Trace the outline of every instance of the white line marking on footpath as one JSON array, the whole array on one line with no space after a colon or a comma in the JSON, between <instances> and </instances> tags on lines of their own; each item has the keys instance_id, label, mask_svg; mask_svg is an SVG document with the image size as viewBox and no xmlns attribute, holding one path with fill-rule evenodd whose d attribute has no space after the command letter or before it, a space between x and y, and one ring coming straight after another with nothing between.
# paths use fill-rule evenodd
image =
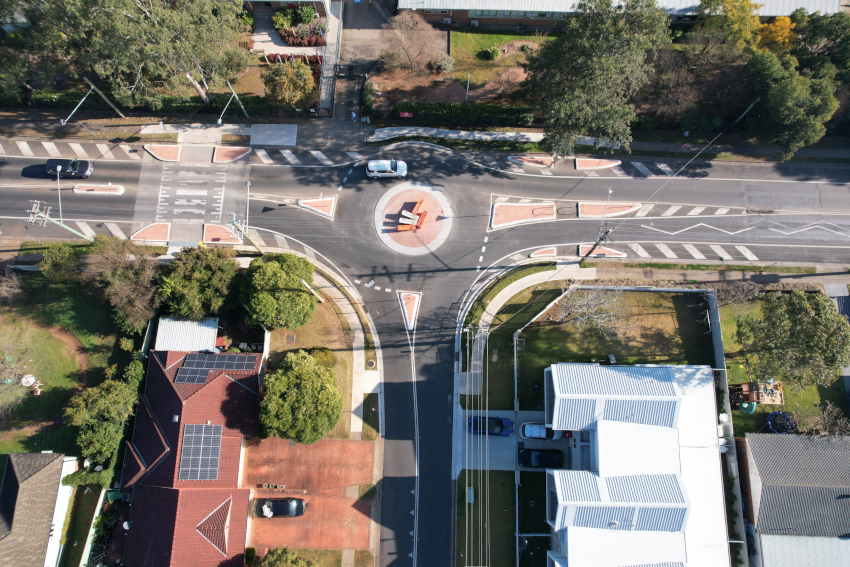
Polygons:
<instances>
[{"instance_id":1,"label":"white line marking on footpath","mask_svg":"<svg viewBox=\"0 0 850 567\"><path fill-rule=\"evenodd\" d=\"M302 162L289 150L279 150L286 160L292 165L302 165Z\"/></svg>"},{"instance_id":2,"label":"white line marking on footpath","mask_svg":"<svg viewBox=\"0 0 850 567\"><path fill-rule=\"evenodd\" d=\"M15 141L16 144L22 153L24 155L30 157L35 157L32 151L27 143L23 141Z\"/></svg>"},{"instance_id":3,"label":"white line marking on footpath","mask_svg":"<svg viewBox=\"0 0 850 567\"><path fill-rule=\"evenodd\" d=\"M755 256L749 249L744 246L737 246L736 244L735 248L741 252L748 260L754 261L758 261L758 257Z\"/></svg>"},{"instance_id":4,"label":"white line marking on footpath","mask_svg":"<svg viewBox=\"0 0 850 567\"><path fill-rule=\"evenodd\" d=\"M688 212L686 216L693 216L698 215L703 211L704 211L706 207L695 207L695 208Z\"/></svg>"},{"instance_id":5,"label":"white line marking on footpath","mask_svg":"<svg viewBox=\"0 0 850 567\"><path fill-rule=\"evenodd\" d=\"M620 177L626 177L629 175L619 166L615 166L609 169L617 176Z\"/></svg>"},{"instance_id":6,"label":"white line marking on footpath","mask_svg":"<svg viewBox=\"0 0 850 567\"><path fill-rule=\"evenodd\" d=\"M732 260L732 257L724 249L717 245L708 245L712 250L719 255L722 260Z\"/></svg>"},{"instance_id":7,"label":"white line marking on footpath","mask_svg":"<svg viewBox=\"0 0 850 567\"><path fill-rule=\"evenodd\" d=\"M677 258L676 254L665 244L654 244L662 253L665 257L670 258Z\"/></svg>"},{"instance_id":8,"label":"white line marking on footpath","mask_svg":"<svg viewBox=\"0 0 850 567\"><path fill-rule=\"evenodd\" d=\"M586 177L600 177L598 173L594 171L591 170L586 172Z\"/></svg>"},{"instance_id":9,"label":"white line marking on footpath","mask_svg":"<svg viewBox=\"0 0 850 567\"><path fill-rule=\"evenodd\" d=\"M254 151L261 161L265 164L269 165L274 163L265 150L260 148L254 148Z\"/></svg>"},{"instance_id":10,"label":"white line marking on footpath","mask_svg":"<svg viewBox=\"0 0 850 567\"><path fill-rule=\"evenodd\" d=\"M275 234L274 237L277 244L280 248L288 249L289 247L285 237L281 236L282 235Z\"/></svg>"},{"instance_id":11,"label":"white line marking on footpath","mask_svg":"<svg viewBox=\"0 0 850 567\"><path fill-rule=\"evenodd\" d=\"M345 177L344 176L343 183L347 182L347 177Z\"/></svg>"},{"instance_id":12,"label":"white line marking on footpath","mask_svg":"<svg viewBox=\"0 0 850 567\"><path fill-rule=\"evenodd\" d=\"M676 175L675 171L673 171L670 167L663 163L660 163L656 162L655 165L663 172L667 175L672 177Z\"/></svg>"},{"instance_id":13,"label":"white line marking on footpath","mask_svg":"<svg viewBox=\"0 0 850 567\"><path fill-rule=\"evenodd\" d=\"M78 157L83 159L87 159L87 154L79 143L69 143L70 147Z\"/></svg>"},{"instance_id":14,"label":"white line marking on footpath","mask_svg":"<svg viewBox=\"0 0 850 567\"><path fill-rule=\"evenodd\" d=\"M629 244L628 246L634 251L638 254L638 256L645 258L651 258L650 254L647 253L643 247L638 244Z\"/></svg>"},{"instance_id":15,"label":"white line marking on footpath","mask_svg":"<svg viewBox=\"0 0 850 567\"><path fill-rule=\"evenodd\" d=\"M189 196L203 196L208 194L208 190L197 190L183 189L179 189L175 191L176 195Z\"/></svg>"},{"instance_id":16,"label":"white line marking on footpath","mask_svg":"<svg viewBox=\"0 0 850 567\"><path fill-rule=\"evenodd\" d=\"M643 206L642 206L640 210L636 213L635 217L645 217L651 210L655 205L653 204L647 204Z\"/></svg>"},{"instance_id":17,"label":"white line marking on footpath","mask_svg":"<svg viewBox=\"0 0 850 567\"><path fill-rule=\"evenodd\" d=\"M42 144L47 151L50 156L54 158L60 158L61 154L56 147L54 143L50 142L42 142Z\"/></svg>"},{"instance_id":18,"label":"white line marking on footpath","mask_svg":"<svg viewBox=\"0 0 850 567\"><path fill-rule=\"evenodd\" d=\"M482 253L486 251L486 246L482 246L481 253L482 251Z\"/></svg>"},{"instance_id":19,"label":"white line marking on footpath","mask_svg":"<svg viewBox=\"0 0 850 567\"><path fill-rule=\"evenodd\" d=\"M699 259L705 259L705 256L694 246L690 244L683 244L683 246L694 258Z\"/></svg>"},{"instance_id":20,"label":"white line marking on footpath","mask_svg":"<svg viewBox=\"0 0 850 567\"><path fill-rule=\"evenodd\" d=\"M551 171L549 170L547 170L541 169L540 172L541 175L547 176L551 176L553 175Z\"/></svg>"},{"instance_id":21,"label":"white line marking on footpath","mask_svg":"<svg viewBox=\"0 0 850 567\"><path fill-rule=\"evenodd\" d=\"M668 216L672 216L675 212L682 208L682 206L675 205L670 207L667 210L661 214L662 217Z\"/></svg>"},{"instance_id":22,"label":"white line marking on footpath","mask_svg":"<svg viewBox=\"0 0 850 567\"><path fill-rule=\"evenodd\" d=\"M330 166L335 164L323 154L319 151L315 150L311 150L310 153L319 161L324 165Z\"/></svg>"},{"instance_id":23,"label":"white line marking on footpath","mask_svg":"<svg viewBox=\"0 0 850 567\"><path fill-rule=\"evenodd\" d=\"M135 160L140 160L138 153L134 151L129 145L122 144L118 146L128 155L130 159Z\"/></svg>"},{"instance_id":24,"label":"white line marking on footpath","mask_svg":"<svg viewBox=\"0 0 850 567\"><path fill-rule=\"evenodd\" d=\"M715 215L720 215L725 214L731 209L727 208L721 208L714 212Z\"/></svg>"},{"instance_id":25,"label":"white line marking on footpath","mask_svg":"<svg viewBox=\"0 0 850 567\"><path fill-rule=\"evenodd\" d=\"M656 175L640 162L630 162L637 170L646 177L653 177Z\"/></svg>"},{"instance_id":26,"label":"white line marking on footpath","mask_svg":"<svg viewBox=\"0 0 850 567\"><path fill-rule=\"evenodd\" d=\"M105 227L109 230L112 235L120 239L126 240L127 238L126 236L117 224L113 223L105 223Z\"/></svg>"},{"instance_id":27,"label":"white line marking on footpath","mask_svg":"<svg viewBox=\"0 0 850 567\"><path fill-rule=\"evenodd\" d=\"M90 227L86 222L79 221L75 221L81 232L88 237L93 237L97 235Z\"/></svg>"},{"instance_id":28,"label":"white line marking on footpath","mask_svg":"<svg viewBox=\"0 0 850 567\"><path fill-rule=\"evenodd\" d=\"M97 149L101 152L101 157L107 159L112 160L116 159L109 149L109 147L105 144L96 144Z\"/></svg>"},{"instance_id":29,"label":"white line marking on footpath","mask_svg":"<svg viewBox=\"0 0 850 567\"><path fill-rule=\"evenodd\" d=\"M351 151L345 153L350 156L352 159L356 160L360 160L364 158L364 156L363 156L357 152L349 152Z\"/></svg>"}]
</instances>

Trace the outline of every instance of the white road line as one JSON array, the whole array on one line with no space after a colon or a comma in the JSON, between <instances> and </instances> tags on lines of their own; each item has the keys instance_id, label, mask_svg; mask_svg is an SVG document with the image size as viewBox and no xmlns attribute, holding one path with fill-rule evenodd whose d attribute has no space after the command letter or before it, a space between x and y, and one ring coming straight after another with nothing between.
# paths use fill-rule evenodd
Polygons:
<instances>
[{"instance_id":1,"label":"white road line","mask_svg":"<svg viewBox=\"0 0 850 567\"><path fill-rule=\"evenodd\" d=\"M289 246L286 239L282 236L274 233L274 237L277 244L279 248L289 249Z\"/></svg>"},{"instance_id":2,"label":"white road line","mask_svg":"<svg viewBox=\"0 0 850 567\"><path fill-rule=\"evenodd\" d=\"M662 253L665 257L670 258L677 258L677 256L667 245L663 244L654 244Z\"/></svg>"},{"instance_id":3,"label":"white road line","mask_svg":"<svg viewBox=\"0 0 850 567\"><path fill-rule=\"evenodd\" d=\"M716 215L720 215L725 214L731 209L728 208L719 208L721 209L717 209L714 214Z\"/></svg>"},{"instance_id":4,"label":"white road line","mask_svg":"<svg viewBox=\"0 0 850 567\"><path fill-rule=\"evenodd\" d=\"M620 177L627 177L628 175L620 166L616 166L609 169L617 176Z\"/></svg>"},{"instance_id":5,"label":"white road line","mask_svg":"<svg viewBox=\"0 0 850 567\"><path fill-rule=\"evenodd\" d=\"M642 206L640 210L636 213L635 217L645 217L651 210L655 205L653 204L647 204L643 206Z\"/></svg>"},{"instance_id":6,"label":"white road line","mask_svg":"<svg viewBox=\"0 0 850 567\"><path fill-rule=\"evenodd\" d=\"M646 177L652 177L656 175L640 162L636 162L632 161L634 162L630 162L638 171Z\"/></svg>"},{"instance_id":7,"label":"white road line","mask_svg":"<svg viewBox=\"0 0 850 567\"><path fill-rule=\"evenodd\" d=\"M590 171L586 171L586 177L600 177L598 173L596 171L592 171L592 170Z\"/></svg>"},{"instance_id":8,"label":"white road line","mask_svg":"<svg viewBox=\"0 0 850 567\"><path fill-rule=\"evenodd\" d=\"M174 212L175 215L180 214L202 214L202 216L205 212L205 209L195 209L197 208L189 209L179 209L175 208L173 212Z\"/></svg>"},{"instance_id":9,"label":"white road line","mask_svg":"<svg viewBox=\"0 0 850 567\"><path fill-rule=\"evenodd\" d=\"M650 254L647 253L643 247L638 244L629 244L628 246L634 251L638 254L638 256L645 258L651 258Z\"/></svg>"},{"instance_id":10,"label":"white road line","mask_svg":"<svg viewBox=\"0 0 850 567\"><path fill-rule=\"evenodd\" d=\"M740 246L736 245L735 248L741 252L748 260L754 261L758 261L758 257L755 256L749 249L744 246Z\"/></svg>"},{"instance_id":11,"label":"white road line","mask_svg":"<svg viewBox=\"0 0 850 567\"><path fill-rule=\"evenodd\" d=\"M97 235L90 227L86 222L79 221L75 221L81 232L88 237L93 237Z\"/></svg>"},{"instance_id":12,"label":"white road line","mask_svg":"<svg viewBox=\"0 0 850 567\"><path fill-rule=\"evenodd\" d=\"M364 159L364 156L360 154L357 152L346 152L351 158L355 160L359 160Z\"/></svg>"},{"instance_id":13,"label":"white road line","mask_svg":"<svg viewBox=\"0 0 850 567\"><path fill-rule=\"evenodd\" d=\"M15 141L16 144L22 153L24 155L30 157L35 157L32 151L27 143L23 141Z\"/></svg>"},{"instance_id":14,"label":"white road line","mask_svg":"<svg viewBox=\"0 0 850 567\"><path fill-rule=\"evenodd\" d=\"M385 291L388 293L392 293L392 289L388 288L385 288Z\"/></svg>"},{"instance_id":15,"label":"white road line","mask_svg":"<svg viewBox=\"0 0 850 567\"><path fill-rule=\"evenodd\" d=\"M499 203L506 202L508 199L508 197L498 197L495 199L495 203Z\"/></svg>"},{"instance_id":16,"label":"white road line","mask_svg":"<svg viewBox=\"0 0 850 567\"><path fill-rule=\"evenodd\" d=\"M42 144L50 156L54 158L60 158L61 154L56 147L54 143L50 142L42 142Z\"/></svg>"},{"instance_id":17,"label":"white road line","mask_svg":"<svg viewBox=\"0 0 850 567\"><path fill-rule=\"evenodd\" d=\"M520 203L530 203L533 201L530 199L522 199L521 198Z\"/></svg>"},{"instance_id":18,"label":"white road line","mask_svg":"<svg viewBox=\"0 0 850 567\"><path fill-rule=\"evenodd\" d=\"M550 170L542 169L540 171L541 176L542 175L547 176L551 176L553 175L551 171Z\"/></svg>"},{"instance_id":19,"label":"white road line","mask_svg":"<svg viewBox=\"0 0 850 567\"><path fill-rule=\"evenodd\" d=\"M655 165L660 169L667 175L672 177L676 175L675 171L673 171L670 167L663 163L660 163L656 162Z\"/></svg>"},{"instance_id":20,"label":"white road line","mask_svg":"<svg viewBox=\"0 0 850 567\"><path fill-rule=\"evenodd\" d=\"M690 244L683 244L683 246L694 258L699 259L705 259L705 256L694 246Z\"/></svg>"},{"instance_id":21,"label":"white road line","mask_svg":"<svg viewBox=\"0 0 850 567\"><path fill-rule=\"evenodd\" d=\"M202 196L208 194L208 190L199 190L183 189L179 189L175 191L175 195L192 196Z\"/></svg>"},{"instance_id":22,"label":"white road line","mask_svg":"<svg viewBox=\"0 0 850 567\"><path fill-rule=\"evenodd\" d=\"M722 248L718 245L708 245L715 253L719 255L722 260L732 260L733 258Z\"/></svg>"},{"instance_id":23,"label":"white road line","mask_svg":"<svg viewBox=\"0 0 850 567\"><path fill-rule=\"evenodd\" d=\"M138 153L134 151L129 145L123 144L118 146L133 160L140 160Z\"/></svg>"},{"instance_id":24,"label":"white road line","mask_svg":"<svg viewBox=\"0 0 850 567\"><path fill-rule=\"evenodd\" d=\"M87 159L88 156L82 147L79 143L69 143L69 147L74 151L78 158Z\"/></svg>"},{"instance_id":25,"label":"white road line","mask_svg":"<svg viewBox=\"0 0 850 567\"><path fill-rule=\"evenodd\" d=\"M374 288L376 291L380 291L382 288L379 286L374 286Z\"/></svg>"},{"instance_id":26,"label":"white road line","mask_svg":"<svg viewBox=\"0 0 850 567\"><path fill-rule=\"evenodd\" d=\"M677 211L683 207L681 206L675 205L670 207L665 211L663 212L661 216L663 217L667 216L671 216Z\"/></svg>"},{"instance_id":27,"label":"white road line","mask_svg":"<svg viewBox=\"0 0 850 567\"><path fill-rule=\"evenodd\" d=\"M329 166L334 165L334 162L327 158L322 152L315 150L311 150L310 153L319 161L324 165Z\"/></svg>"},{"instance_id":28,"label":"white road line","mask_svg":"<svg viewBox=\"0 0 850 567\"><path fill-rule=\"evenodd\" d=\"M698 215L703 211L704 211L706 207L695 207L695 208L688 212L686 216L693 216Z\"/></svg>"},{"instance_id":29,"label":"white road line","mask_svg":"<svg viewBox=\"0 0 850 567\"><path fill-rule=\"evenodd\" d=\"M116 159L109 149L109 147L105 144L96 144L97 149L101 152L101 157L107 159L112 160Z\"/></svg>"},{"instance_id":30,"label":"white road line","mask_svg":"<svg viewBox=\"0 0 850 567\"><path fill-rule=\"evenodd\" d=\"M288 162L292 165L302 165L302 162L289 150L280 150L280 152Z\"/></svg>"},{"instance_id":31,"label":"white road line","mask_svg":"<svg viewBox=\"0 0 850 567\"><path fill-rule=\"evenodd\" d=\"M109 230L112 235L121 239L127 239L126 236L118 225L114 223L105 223L106 228Z\"/></svg>"},{"instance_id":32,"label":"white road line","mask_svg":"<svg viewBox=\"0 0 850 567\"><path fill-rule=\"evenodd\" d=\"M256 148L253 150L263 163L269 165L275 163L269 156L267 152L264 149Z\"/></svg>"}]
</instances>

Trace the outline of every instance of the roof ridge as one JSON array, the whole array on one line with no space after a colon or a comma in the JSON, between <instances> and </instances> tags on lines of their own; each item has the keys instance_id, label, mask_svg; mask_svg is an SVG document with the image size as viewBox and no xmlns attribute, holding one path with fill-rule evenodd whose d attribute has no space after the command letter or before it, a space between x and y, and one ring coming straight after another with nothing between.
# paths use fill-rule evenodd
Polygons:
<instances>
[{"instance_id":1,"label":"roof ridge","mask_svg":"<svg viewBox=\"0 0 850 567\"><path fill-rule=\"evenodd\" d=\"M157 434L164 446L164 450L150 465L140 479L141 481L156 469L171 451L171 447L163 431L156 415L145 394L141 394L140 398L142 405L152 419L153 424Z\"/></svg>"},{"instance_id":2,"label":"roof ridge","mask_svg":"<svg viewBox=\"0 0 850 567\"><path fill-rule=\"evenodd\" d=\"M196 530L210 543L220 552L226 557L227 555L227 544L232 496L229 496L225 501L216 508L196 526Z\"/></svg>"}]
</instances>

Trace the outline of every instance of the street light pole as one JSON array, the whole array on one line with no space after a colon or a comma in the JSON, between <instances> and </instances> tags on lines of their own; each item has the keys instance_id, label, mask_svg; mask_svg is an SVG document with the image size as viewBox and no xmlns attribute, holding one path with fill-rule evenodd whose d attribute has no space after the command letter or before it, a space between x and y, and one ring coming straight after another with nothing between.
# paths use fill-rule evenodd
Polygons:
<instances>
[{"instance_id":1,"label":"street light pole","mask_svg":"<svg viewBox=\"0 0 850 567\"><path fill-rule=\"evenodd\" d=\"M61 193L61 187L60 176L62 168L62 165L57 165L57 189L59 201L60 217L60 222L64 223L62 212Z\"/></svg>"},{"instance_id":2,"label":"street light pole","mask_svg":"<svg viewBox=\"0 0 850 567\"><path fill-rule=\"evenodd\" d=\"M249 209L250 189L250 185L251 185L250 181L246 181L247 190L246 203L246 216L244 226L244 230L243 232L247 233L248 229L249 219Z\"/></svg>"}]
</instances>

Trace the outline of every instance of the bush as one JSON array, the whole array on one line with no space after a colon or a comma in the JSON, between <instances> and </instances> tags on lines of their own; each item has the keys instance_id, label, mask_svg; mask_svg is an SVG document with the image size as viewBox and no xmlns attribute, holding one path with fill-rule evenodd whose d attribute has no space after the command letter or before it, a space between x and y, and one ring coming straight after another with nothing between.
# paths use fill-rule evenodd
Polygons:
<instances>
[{"instance_id":1,"label":"bush","mask_svg":"<svg viewBox=\"0 0 850 567\"><path fill-rule=\"evenodd\" d=\"M246 31L253 31L255 22L254 15L252 11L246 11L241 14L240 19L244 26Z\"/></svg>"},{"instance_id":2,"label":"bush","mask_svg":"<svg viewBox=\"0 0 850 567\"><path fill-rule=\"evenodd\" d=\"M466 125L518 125L527 126L533 123L534 115L530 107L493 105L472 103L438 103L416 102L403 102L395 105L393 115L397 117L399 112L412 112L416 123L425 124Z\"/></svg>"},{"instance_id":3,"label":"bush","mask_svg":"<svg viewBox=\"0 0 850 567\"><path fill-rule=\"evenodd\" d=\"M313 347L309 352L319 365L328 368L334 368L336 361L335 356L331 350L325 347Z\"/></svg>"},{"instance_id":4,"label":"bush","mask_svg":"<svg viewBox=\"0 0 850 567\"><path fill-rule=\"evenodd\" d=\"M686 115L679 120L679 131L706 132L713 132L722 125L722 120L717 117L709 117L697 115Z\"/></svg>"},{"instance_id":5,"label":"bush","mask_svg":"<svg viewBox=\"0 0 850 567\"><path fill-rule=\"evenodd\" d=\"M296 18L299 23L308 23L312 22L315 17L316 13L314 9L311 5L307 4L303 4L296 9Z\"/></svg>"},{"instance_id":6,"label":"bush","mask_svg":"<svg viewBox=\"0 0 850 567\"><path fill-rule=\"evenodd\" d=\"M254 547L249 547L245 549L244 564L249 567L252 567L256 559L256 551Z\"/></svg>"},{"instance_id":7,"label":"bush","mask_svg":"<svg viewBox=\"0 0 850 567\"><path fill-rule=\"evenodd\" d=\"M656 121L650 117L642 115L643 116L638 116L632 121L631 126L632 130L654 130L657 126Z\"/></svg>"},{"instance_id":8,"label":"bush","mask_svg":"<svg viewBox=\"0 0 850 567\"><path fill-rule=\"evenodd\" d=\"M133 360L125 370L123 376L124 380L133 388L134 388L137 392L145 375L145 370L142 362L138 360Z\"/></svg>"},{"instance_id":9,"label":"bush","mask_svg":"<svg viewBox=\"0 0 850 567\"><path fill-rule=\"evenodd\" d=\"M433 70L440 73L451 73L454 69L454 59L446 53L439 58L432 61L431 64Z\"/></svg>"},{"instance_id":10,"label":"bush","mask_svg":"<svg viewBox=\"0 0 850 567\"><path fill-rule=\"evenodd\" d=\"M89 471L88 469L82 469L67 476L62 479L63 486L75 486L98 485L105 488L109 488L113 475L112 470L108 469L98 472Z\"/></svg>"},{"instance_id":11,"label":"bush","mask_svg":"<svg viewBox=\"0 0 850 567\"><path fill-rule=\"evenodd\" d=\"M372 96L373 88L372 83L366 83L364 86L361 97L362 102L363 106L363 112L368 115L374 115L374 101Z\"/></svg>"},{"instance_id":12,"label":"bush","mask_svg":"<svg viewBox=\"0 0 850 567\"><path fill-rule=\"evenodd\" d=\"M385 49L379 53L379 64L382 70L387 71L391 71L402 67L402 61L400 55L396 52Z\"/></svg>"},{"instance_id":13,"label":"bush","mask_svg":"<svg viewBox=\"0 0 850 567\"><path fill-rule=\"evenodd\" d=\"M272 16L272 21L273 25L276 30L286 30L292 26L295 15L292 9L284 8L274 12Z\"/></svg>"},{"instance_id":14,"label":"bush","mask_svg":"<svg viewBox=\"0 0 850 567\"><path fill-rule=\"evenodd\" d=\"M132 338L126 337L122 337L119 341L119 345L121 349L127 352L132 352L134 349L134 342Z\"/></svg>"},{"instance_id":15,"label":"bush","mask_svg":"<svg viewBox=\"0 0 850 567\"><path fill-rule=\"evenodd\" d=\"M498 47L493 47L486 51L487 59L494 61L498 59L501 53Z\"/></svg>"}]
</instances>

